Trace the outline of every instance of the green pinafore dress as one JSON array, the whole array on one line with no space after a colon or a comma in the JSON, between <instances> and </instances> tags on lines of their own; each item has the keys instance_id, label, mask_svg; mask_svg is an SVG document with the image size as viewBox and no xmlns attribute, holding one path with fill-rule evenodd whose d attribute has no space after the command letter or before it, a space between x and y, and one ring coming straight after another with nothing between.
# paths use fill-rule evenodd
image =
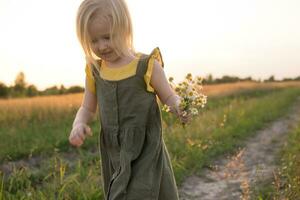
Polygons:
<instances>
[{"instance_id":1,"label":"green pinafore dress","mask_svg":"<svg viewBox=\"0 0 300 200\"><path fill-rule=\"evenodd\" d=\"M101 167L103 188L105 197L105 200L178 200L178 192L168 152L165 145L162 135L161 113L157 101L156 94L146 90L146 84L144 80L144 76L147 70L148 62L150 57L146 55L142 55L139 60L136 73L135 75L127 78L116 81L103 80L93 65L92 71L95 82L100 120L101 125L100 136Z\"/></svg>"}]
</instances>

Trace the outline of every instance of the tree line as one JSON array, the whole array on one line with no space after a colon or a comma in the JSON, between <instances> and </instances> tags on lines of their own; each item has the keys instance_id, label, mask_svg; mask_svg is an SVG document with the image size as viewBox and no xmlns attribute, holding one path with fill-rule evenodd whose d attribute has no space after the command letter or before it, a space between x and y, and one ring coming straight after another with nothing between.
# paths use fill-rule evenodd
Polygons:
<instances>
[{"instance_id":1,"label":"tree line","mask_svg":"<svg viewBox=\"0 0 300 200\"><path fill-rule=\"evenodd\" d=\"M212 78L214 77L210 74L203 79L203 83L206 84L213 84L226 83L230 83L246 81L261 82L278 82L295 81L300 81L300 76L299 76L295 78L285 78L281 80L277 80L274 75L271 75L269 78L265 79L260 79L256 80L249 76L249 77L244 78L240 78L236 76L231 76L225 75L220 78Z\"/></svg>"},{"instance_id":2,"label":"tree line","mask_svg":"<svg viewBox=\"0 0 300 200\"><path fill-rule=\"evenodd\" d=\"M18 73L15 79L14 84L13 86L8 86L1 82L0 83L0 98L6 98L27 97L41 96L50 95L59 95L66 94L83 92L84 88L80 86L72 86L68 88L64 87L64 85L56 86L49 87L42 91L38 90L36 86L32 84L28 84L25 79L25 75L23 72L19 72L21 73Z\"/></svg>"},{"instance_id":3,"label":"tree line","mask_svg":"<svg viewBox=\"0 0 300 200\"><path fill-rule=\"evenodd\" d=\"M79 93L84 91L84 88L80 86L72 86L68 88L65 88L64 85L56 86L49 87L42 91L39 91L36 86L32 84L28 84L25 79L25 75L23 72L19 72L16 77L13 86L8 86L1 82L0 83L0 98L5 98L28 97L40 96L51 95L60 95L74 93ZM229 83L240 82L244 81L263 82L271 82L294 81L300 81L300 76L294 78L285 78L281 80L276 80L273 75L268 78L264 80L255 80L251 78L253 77L240 78L236 76L231 76L225 75L220 78L215 78L210 74L203 78L203 84L206 85L210 84Z\"/></svg>"}]
</instances>

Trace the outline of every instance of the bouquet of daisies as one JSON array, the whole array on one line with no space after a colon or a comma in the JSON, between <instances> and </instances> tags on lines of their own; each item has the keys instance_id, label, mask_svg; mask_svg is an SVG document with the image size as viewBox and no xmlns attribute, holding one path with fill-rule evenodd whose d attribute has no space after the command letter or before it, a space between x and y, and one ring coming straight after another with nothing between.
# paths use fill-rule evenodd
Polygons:
<instances>
[{"instance_id":1,"label":"bouquet of daisies","mask_svg":"<svg viewBox=\"0 0 300 200\"><path fill-rule=\"evenodd\" d=\"M207 101L207 96L201 93L202 88L202 83L203 79L202 78L198 76L194 78L193 78L191 73L188 73L183 81L177 84L174 83L174 78L170 77L169 79L169 83L170 85L181 99L179 106L183 116L191 115L193 116L198 115L200 109L204 107ZM162 109L162 110L166 112L170 112L170 108L168 105L164 105Z\"/></svg>"}]
</instances>

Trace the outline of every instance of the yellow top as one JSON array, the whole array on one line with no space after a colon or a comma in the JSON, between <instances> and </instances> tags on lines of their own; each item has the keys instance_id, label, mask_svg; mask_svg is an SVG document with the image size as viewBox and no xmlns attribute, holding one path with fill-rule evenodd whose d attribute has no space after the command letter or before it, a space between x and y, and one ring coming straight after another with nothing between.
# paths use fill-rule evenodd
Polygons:
<instances>
[{"instance_id":1,"label":"yellow top","mask_svg":"<svg viewBox=\"0 0 300 200\"><path fill-rule=\"evenodd\" d=\"M100 70L100 77L106 80L115 80L115 81L124 79L129 77L135 75L139 59L142 53L138 53L136 57L137 58L133 60L128 64L121 67L115 68L111 68L106 66L104 61L102 64ZM152 92L154 92L154 90L150 83L151 78L155 59L159 62L162 67L163 67L163 62L159 48L158 47L154 49L150 55L151 56L149 60L148 65L147 71L144 76L144 79L147 86L147 91ZM95 88L95 83L94 78L92 74L91 68L87 65L85 69L87 81L87 86L90 92L91 92L96 95Z\"/></svg>"}]
</instances>

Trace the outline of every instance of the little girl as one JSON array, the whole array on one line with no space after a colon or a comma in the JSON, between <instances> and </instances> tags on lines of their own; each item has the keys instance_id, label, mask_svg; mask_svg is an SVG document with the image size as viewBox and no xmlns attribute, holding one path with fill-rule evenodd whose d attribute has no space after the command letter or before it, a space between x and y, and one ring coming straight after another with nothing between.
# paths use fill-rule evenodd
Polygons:
<instances>
[{"instance_id":1,"label":"little girl","mask_svg":"<svg viewBox=\"0 0 300 200\"><path fill-rule=\"evenodd\" d=\"M162 135L161 115L157 101L156 94L162 103L170 106L172 112L178 116L181 121L185 123L189 120L189 116L184 116L179 108L180 99L171 88L163 70L163 62L159 48L155 48L150 55L134 52L132 37L132 26L129 12L124 0L84 0L79 8L77 16L77 35L85 53L87 63L86 68L86 78L83 102L76 115L69 138L70 143L77 147L81 146L87 135L92 135L91 130L87 124L92 120L98 104L101 125L100 138L101 164L103 188L106 200L178 200L178 193L170 160Z\"/></svg>"}]
</instances>

